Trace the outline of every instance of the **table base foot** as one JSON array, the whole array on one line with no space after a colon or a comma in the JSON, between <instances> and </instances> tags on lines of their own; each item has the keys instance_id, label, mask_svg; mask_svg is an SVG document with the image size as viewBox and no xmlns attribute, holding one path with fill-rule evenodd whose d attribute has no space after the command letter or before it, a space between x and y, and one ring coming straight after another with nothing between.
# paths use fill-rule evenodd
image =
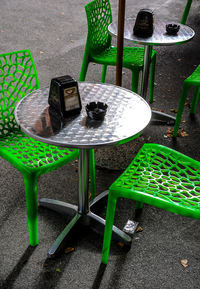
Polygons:
<instances>
[{"instance_id":1,"label":"table base foot","mask_svg":"<svg viewBox=\"0 0 200 289\"><path fill-rule=\"evenodd\" d=\"M48 257L52 257L56 256L65 245L66 239L68 234L77 223L80 223L81 225L90 227L94 231L102 235L104 234L105 220L99 216L94 213L90 211L85 214L78 212L78 207L74 205L60 201L49 199L44 198L39 201L39 205L43 207L48 208L61 214L65 216L72 217L71 221L67 225L65 228L57 238L51 247L48 252ZM124 243L126 245L130 245L132 240L130 236L115 226L113 226L113 230L112 239L118 242ZM108 191L105 191L94 199L90 204L90 208L91 208L100 201L108 195Z\"/></svg>"},{"instance_id":2,"label":"table base foot","mask_svg":"<svg viewBox=\"0 0 200 289\"><path fill-rule=\"evenodd\" d=\"M43 198L39 200L39 205L40 207L44 207L46 208L54 211L65 216L69 216L73 217L77 212L78 208L76 205L72 205L72 204L56 200L53 199Z\"/></svg>"},{"instance_id":3,"label":"table base foot","mask_svg":"<svg viewBox=\"0 0 200 289\"><path fill-rule=\"evenodd\" d=\"M50 257L54 257L64 246L65 245L65 241L67 237L68 234L71 230L77 223L81 217L83 215L81 215L78 213L77 213L57 238L51 247L48 252L48 256Z\"/></svg>"},{"instance_id":4,"label":"table base foot","mask_svg":"<svg viewBox=\"0 0 200 289\"><path fill-rule=\"evenodd\" d=\"M87 215L88 218L90 218L90 225L91 229L97 233L99 233L102 235L104 234L105 222L105 220L99 216L95 214L90 211ZM132 240L131 237L121 230L115 226L113 226L112 233L112 239L118 242L124 243L126 245L130 244Z\"/></svg>"},{"instance_id":5,"label":"table base foot","mask_svg":"<svg viewBox=\"0 0 200 289\"><path fill-rule=\"evenodd\" d=\"M103 192L96 197L91 201L90 200L90 204L89 204L91 211L92 209L95 205L97 205L102 201L106 201L105 197L106 199L108 196L109 191L107 190Z\"/></svg>"},{"instance_id":6,"label":"table base foot","mask_svg":"<svg viewBox=\"0 0 200 289\"><path fill-rule=\"evenodd\" d=\"M162 112L152 110L152 119L151 121L158 123L160 123L170 125L174 125L175 123L176 118L170 115L166 114Z\"/></svg>"}]
</instances>

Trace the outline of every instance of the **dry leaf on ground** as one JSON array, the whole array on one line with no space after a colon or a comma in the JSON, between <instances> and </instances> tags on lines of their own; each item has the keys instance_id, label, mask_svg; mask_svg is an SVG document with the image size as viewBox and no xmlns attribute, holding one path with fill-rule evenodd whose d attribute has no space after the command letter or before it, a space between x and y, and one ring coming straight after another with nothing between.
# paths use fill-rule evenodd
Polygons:
<instances>
[{"instance_id":1,"label":"dry leaf on ground","mask_svg":"<svg viewBox=\"0 0 200 289\"><path fill-rule=\"evenodd\" d=\"M74 247L67 247L67 249L66 247L64 251L65 253L66 254L67 254L76 250L75 249Z\"/></svg>"},{"instance_id":2,"label":"dry leaf on ground","mask_svg":"<svg viewBox=\"0 0 200 289\"><path fill-rule=\"evenodd\" d=\"M120 242L118 242L117 245L122 248L123 246L124 248L124 243Z\"/></svg>"},{"instance_id":3,"label":"dry leaf on ground","mask_svg":"<svg viewBox=\"0 0 200 289\"><path fill-rule=\"evenodd\" d=\"M143 230L144 229L140 226L138 226L136 230L136 232L142 232Z\"/></svg>"},{"instance_id":4,"label":"dry leaf on ground","mask_svg":"<svg viewBox=\"0 0 200 289\"><path fill-rule=\"evenodd\" d=\"M60 268L56 268L56 272L60 272L59 273L61 272Z\"/></svg>"},{"instance_id":5,"label":"dry leaf on ground","mask_svg":"<svg viewBox=\"0 0 200 289\"><path fill-rule=\"evenodd\" d=\"M180 262L182 266L186 268L188 265L188 260L186 259L182 259Z\"/></svg>"},{"instance_id":6,"label":"dry leaf on ground","mask_svg":"<svg viewBox=\"0 0 200 289\"><path fill-rule=\"evenodd\" d=\"M180 137L184 137L188 136L188 133L183 130L183 128L180 128L178 131L177 136ZM165 135L164 136L164 137L171 138L173 137L173 128L168 128L168 129Z\"/></svg>"}]
</instances>

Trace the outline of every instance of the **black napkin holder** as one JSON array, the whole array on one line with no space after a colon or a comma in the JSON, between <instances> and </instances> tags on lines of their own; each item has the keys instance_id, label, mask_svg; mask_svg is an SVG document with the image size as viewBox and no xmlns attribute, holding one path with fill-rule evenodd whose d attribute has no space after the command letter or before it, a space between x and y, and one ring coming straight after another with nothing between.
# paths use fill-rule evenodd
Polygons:
<instances>
[{"instance_id":1,"label":"black napkin holder","mask_svg":"<svg viewBox=\"0 0 200 289\"><path fill-rule=\"evenodd\" d=\"M65 118L72 115L79 114L82 108L78 85L77 81L72 78L71 76L67 75L63 76L62 76L51 79L50 89L49 94L48 102L50 106L52 112L53 110L64 118Z\"/></svg>"},{"instance_id":2,"label":"black napkin holder","mask_svg":"<svg viewBox=\"0 0 200 289\"><path fill-rule=\"evenodd\" d=\"M153 11L150 9L142 9L138 12L137 16L133 30L134 35L138 36L139 37L148 37L152 36L153 32Z\"/></svg>"}]
</instances>

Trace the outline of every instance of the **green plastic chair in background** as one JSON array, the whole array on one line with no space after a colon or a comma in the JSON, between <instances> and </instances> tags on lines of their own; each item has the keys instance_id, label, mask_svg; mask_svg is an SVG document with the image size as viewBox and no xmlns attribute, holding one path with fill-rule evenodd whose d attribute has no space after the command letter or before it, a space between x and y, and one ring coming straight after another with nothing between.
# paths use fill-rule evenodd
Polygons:
<instances>
[{"instance_id":1,"label":"green plastic chair in background","mask_svg":"<svg viewBox=\"0 0 200 289\"><path fill-rule=\"evenodd\" d=\"M38 215L37 192L37 181L39 176L56 169L75 159L79 156L79 150L58 147L37 141L23 133L19 128L15 120L14 113L16 103L23 97L34 90L39 88L39 82L35 66L31 54L29 50L25 50L15 52L0 54L0 127L0 156L6 160L22 173L24 179L26 203L28 220L29 240L31 246L35 246L39 243L38 232Z\"/></svg>"},{"instance_id":2,"label":"green plastic chair in background","mask_svg":"<svg viewBox=\"0 0 200 289\"><path fill-rule=\"evenodd\" d=\"M181 22L181 24L186 24L187 18L191 7L192 1L193 0L187 0L187 1L184 11L182 15Z\"/></svg>"},{"instance_id":3,"label":"green plastic chair in background","mask_svg":"<svg viewBox=\"0 0 200 289\"><path fill-rule=\"evenodd\" d=\"M200 93L200 64L188 78L184 80L184 82L181 94L179 105L176 118L175 124L174 126L173 137L176 137L177 135L181 120L182 115L188 92L191 87L194 87L194 90L192 102L190 112L190 114L194 114L196 110L197 105Z\"/></svg>"},{"instance_id":4,"label":"green plastic chair in background","mask_svg":"<svg viewBox=\"0 0 200 289\"><path fill-rule=\"evenodd\" d=\"M119 198L124 198L131 199L136 201L136 207L141 209L144 203L184 216L196 219L200 219L200 162L186 156L176 151L158 144L144 144L130 165L118 179L110 186L109 190L104 237L102 256L102 263L107 264L109 253L116 206L117 200Z\"/></svg>"},{"instance_id":5,"label":"green plastic chair in background","mask_svg":"<svg viewBox=\"0 0 200 289\"><path fill-rule=\"evenodd\" d=\"M88 27L88 32L84 55L80 74L79 81L83 81L85 80L89 63L91 62L103 65L102 71L101 82L105 82L107 67L108 65L112 66L116 66L117 52L117 47L112 46L112 38L108 30L109 23L112 23L112 15L111 6L109 0L95 0L88 3L85 7L87 17ZM144 48L142 47L124 47L123 54L123 67L124 67L132 71L132 91L138 93L139 72L143 70ZM153 50L151 59L150 84L150 99L153 99L154 84L155 70L156 56L156 52L157 51Z\"/></svg>"}]
</instances>

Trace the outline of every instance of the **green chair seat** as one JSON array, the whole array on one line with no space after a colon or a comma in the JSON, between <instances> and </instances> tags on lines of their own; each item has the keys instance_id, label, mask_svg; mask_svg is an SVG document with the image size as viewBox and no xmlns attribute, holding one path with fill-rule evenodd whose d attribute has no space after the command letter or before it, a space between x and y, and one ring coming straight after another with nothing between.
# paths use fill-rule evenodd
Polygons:
<instances>
[{"instance_id":1,"label":"green chair seat","mask_svg":"<svg viewBox=\"0 0 200 289\"><path fill-rule=\"evenodd\" d=\"M86 77L88 66L90 62L97 63L103 65L101 78L101 82L105 82L107 69L107 66L116 66L117 58L117 47L112 46L112 38L108 30L109 23L112 23L112 15L111 6L109 0L93 0L85 6L85 9L87 17L88 29L88 33L86 42L84 55L82 65L80 73L79 81L84 81ZM124 67L132 71L132 91L138 93L139 77L139 73L143 70L144 54L144 47L123 47L123 67ZM153 102L154 82L155 74L156 52L154 49L151 56L150 77L150 86L149 101Z\"/></svg>"},{"instance_id":2,"label":"green chair seat","mask_svg":"<svg viewBox=\"0 0 200 289\"><path fill-rule=\"evenodd\" d=\"M175 124L174 126L173 137L176 137L177 135L180 124L183 111L186 100L186 98L188 94L189 89L192 87L194 87L194 91L192 101L190 112L192 114L194 114L195 113L199 98L200 92L200 65L198 65L198 66L194 71L188 78L184 80L184 82L181 94L180 99L179 105L176 118Z\"/></svg>"},{"instance_id":3,"label":"green chair seat","mask_svg":"<svg viewBox=\"0 0 200 289\"><path fill-rule=\"evenodd\" d=\"M132 47L124 47L123 66L124 67L130 69L134 69L139 70L143 69L144 55L144 49L141 47L134 47L134 51ZM107 65L116 66L117 47L112 46L101 52L102 53L92 55L92 61L96 62L97 63ZM153 57L157 53L153 50L152 55Z\"/></svg>"},{"instance_id":4,"label":"green chair seat","mask_svg":"<svg viewBox=\"0 0 200 289\"><path fill-rule=\"evenodd\" d=\"M176 151L158 144L144 144L130 165L118 179L110 186L108 200L106 216L106 221L103 246L102 262L107 265L109 253L112 233L112 227L114 223L114 218L117 201L119 197L131 199L136 201L136 208L142 208L143 203L145 203L160 208L177 214L196 219L200 219L200 162L186 156Z\"/></svg>"},{"instance_id":5,"label":"green chair seat","mask_svg":"<svg viewBox=\"0 0 200 289\"><path fill-rule=\"evenodd\" d=\"M6 137L2 137L0 141L0 155L5 159L11 163L23 174L27 174L28 169L32 173L34 173L38 176L42 174L52 170L66 163L66 157L68 161L78 158L79 152L78 150L64 148L43 143L27 136L20 130L16 131L10 135Z\"/></svg>"}]
</instances>

